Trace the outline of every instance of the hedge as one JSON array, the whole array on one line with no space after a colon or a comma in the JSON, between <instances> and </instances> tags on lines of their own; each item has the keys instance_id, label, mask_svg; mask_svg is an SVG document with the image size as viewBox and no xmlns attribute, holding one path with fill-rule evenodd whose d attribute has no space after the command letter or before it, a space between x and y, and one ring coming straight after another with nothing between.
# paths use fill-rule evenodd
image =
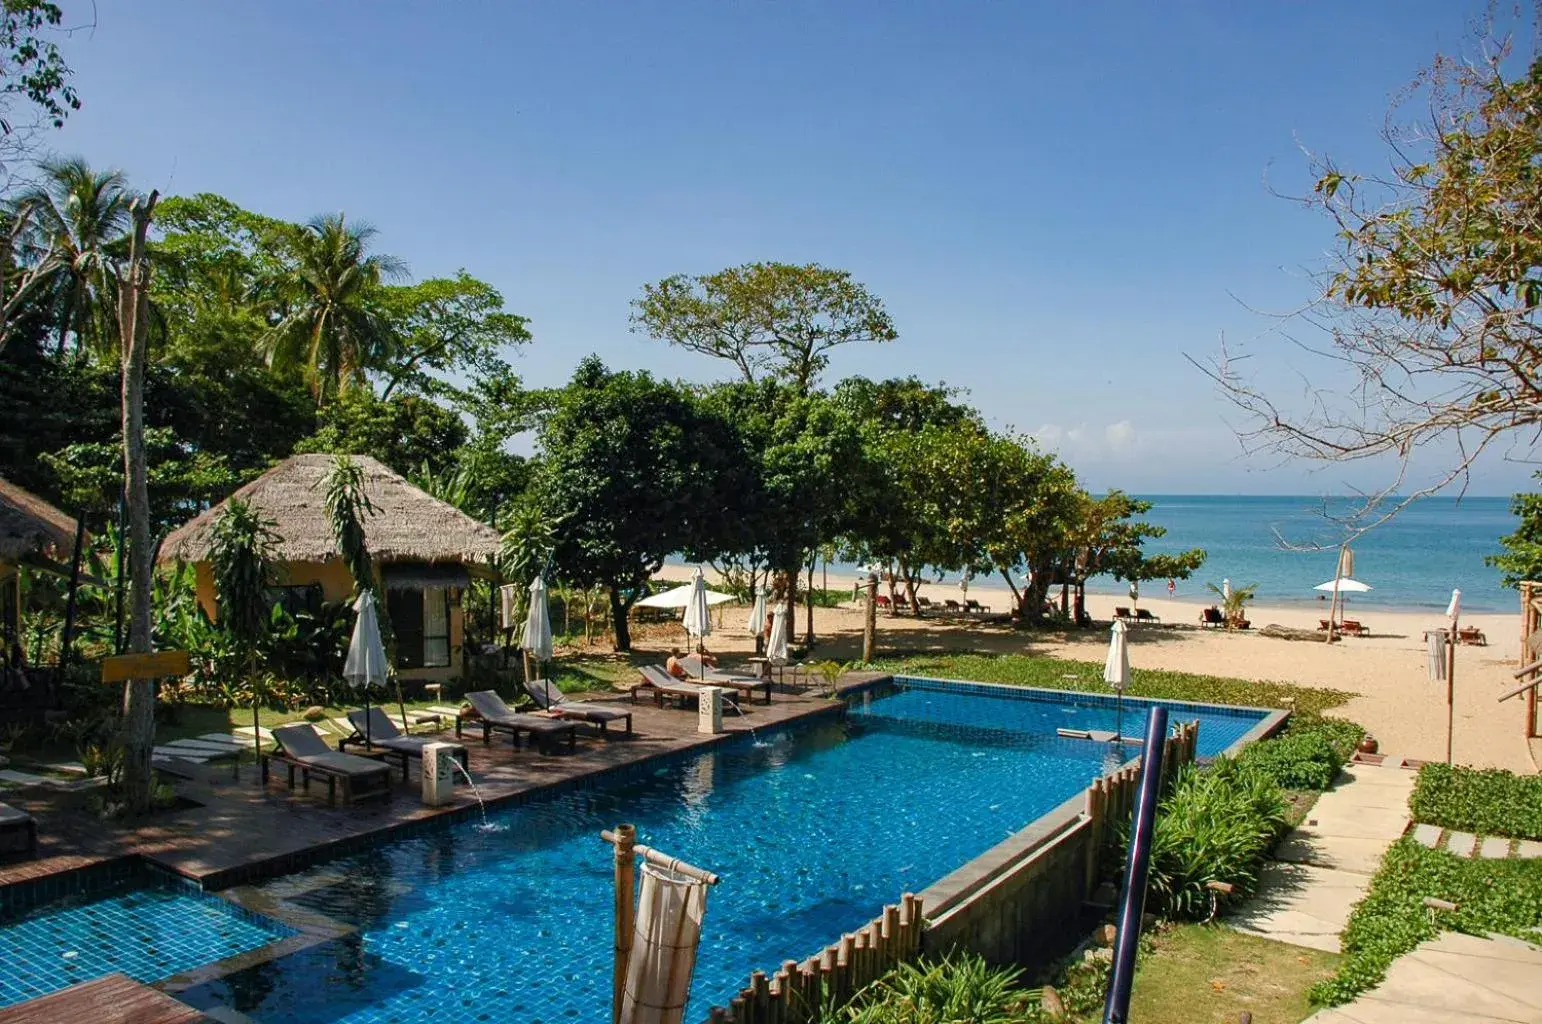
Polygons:
<instances>
[{"instance_id":1,"label":"hedge","mask_svg":"<svg viewBox=\"0 0 1542 1024\"><path fill-rule=\"evenodd\" d=\"M1521 776L1502 770L1483 770L1428 763L1421 768L1410 801L1410 812L1417 822L1483 835L1542 840L1542 776Z\"/></svg>"}]
</instances>

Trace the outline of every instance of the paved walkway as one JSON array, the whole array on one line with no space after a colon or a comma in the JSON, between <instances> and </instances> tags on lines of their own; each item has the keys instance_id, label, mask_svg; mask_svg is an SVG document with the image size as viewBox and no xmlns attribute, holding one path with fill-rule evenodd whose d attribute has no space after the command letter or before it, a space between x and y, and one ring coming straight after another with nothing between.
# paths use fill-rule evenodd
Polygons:
<instances>
[{"instance_id":1,"label":"paved walkway","mask_svg":"<svg viewBox=\"0 0 1542 1024\"><path fill-rule=\"evenodd\" d=\"M1533 859L1542 858L1542 842L1531 840L1520 840L1491 836L1482 837L1469 833L1442 829L1436 825L1420 824L1415 829L1413 835L1414 840L1429 848L1443 850L1456 856L1489 859Z\"/></svg>"},{"instance_id":2,"label":"paved walkway","mask_svg":"<svg viewBox=\"0 0 1542 1024\"><path fill-rule=\"evenodd\" d=\"M1353 905L1363 897L1386 849L1405 831L1409 823L1407 803L1417 773L1400 768L1355 764L1346 765L1333 787L1323 793L1303 824L1286 835L1275 851L1276 860L1265 865L1257 894L1227 917L1227 923L1241 931L1284 942L1338 953L1341 935Z\"/></svg>"},{"instance_id":3,"label":"paved walkway","mask_svg":"<svg viewBox=\"0 0 1542 1024\"><path fill-rule=\"evenodd\" d=\"M1347 1005L1319 1011L1304 1024L1542 1024L1542 948L1505 936L1482 938L1447 931L1395 961L1380 985Z\"/></svg>"}]
</instances>

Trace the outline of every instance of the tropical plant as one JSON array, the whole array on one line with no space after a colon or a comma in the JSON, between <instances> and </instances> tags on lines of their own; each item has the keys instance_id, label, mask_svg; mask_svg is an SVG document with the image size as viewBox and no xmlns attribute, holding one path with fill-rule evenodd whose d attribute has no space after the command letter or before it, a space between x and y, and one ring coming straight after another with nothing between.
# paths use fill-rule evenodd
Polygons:
<instances>
[{"instance_id":1,"label":"tropical plant","mask_svg":"<svg viewBox=\"0 0 1542 1024\"><path fill-rule=\"evenodd\" d=\"M361 467L348 455L338 455L327 477L324 503L329 524L337 541L341 557L353 580L355 594L376 588L372 559L368 551L364 519L379 512L368 497Z\"/></svg>"},{"instance_id":2,"label":"tropical plant","mask_svg":"<svg viewBox=\"0 0 1542 1024\"><path fill-rule=\"evenodd\" d=\"M1228 629L1239 628L1246 620L1246 604L1252 601L1260 585L1256 583L1241 587L1233 586L1228 591L1226 587L1212 583L1206 583L1207 589L1219 598L1223 614Z\"/></svg>"},{"instance_id":3,"label":"tropical plant","mask_svg":"<svg viewBox=\"0 0 1542 1024\"><path fill-rule=\"evenodd\" d=\"M1016 1024L1022 1020L1030 998L1020 986L1021 969L994 967L975 954L966 955L902 964L863 991L849 1007L824 1013L820 1024L963 1024Z\"/></svg>"},{"instance_id":4,"label":"tropical plant","mask_svg":"<svg viewBox=\"0 0 1542 1024\"><path fill-rule=\"evenodd\" d=\"M1491 567L1499 569L1503 575L1503 586L1518 587L1521 581L1542 579L1542 493L1516 493L1512 499L1510 511L1519 521L1514 532L1499 539L1503 553L1485 556L1485 563ZM1542 470L1535 475L1537 480L1542 480Z\"/></svg>"},{"instance_id":5,"label":"tropical plant","mask_svg":"<svg viewBox=\"0 0 1542 1024\"><path fill-rule=\"evenodd\" d=\"M849 664L831 659L819 663L815 667L826 684L826 696L833 699L838 694L839 681L849 669Z\"/></svg>"},{"instance_id":6,"label":"tropical plant","mask_svg":"<svg viewBox=\"0 0 1542 1024\"><path fill-rule=\"evenodd\" d=\"M15 201L15 210L28 216L18 256L22 262L44 261L49 267L38 287L39 302L47 307L57 326L57 353L63 355L68 337L74 336L77 348L110 353L117 337L118 277L120 264L127 254L126 236L133 196L122 171L97 171L79 157L43 161L39 183L23 191Z\"/></svg>"},{"instance_id":7,"label":"tropical plant","mask_svg":"<svg viewBox=\"0 0 1542 1024\"><path fill-rule=\"evenodd\" d=\"M293 264L275 288L284 314L262 339L262 347L273 366L297 366L306 373L319 404L349 387L364 384L367 371L383 363L396 343L389 321L374 306L377 291L385 280L405 275L405 264L391 256L367 252L376 230L364 224L349 224L343 214L316 217L290 236Z\"/></svg>"},{"instance_id":8,"label":"tropical plant","mask_svg":"<svg viewBox=\"0 0 1542 1024\"><path fill-rule=\"evenodd\" d=\"M254 754L259 761L261 756L259 709L261 698L256 670L256 657L269 621L267 590L273 583L274 563L280 538L273 529L274 525L243 499L231 498L212 526L210 558L221 626L233 638L243 674L253 688L252 706Z\"/></svg>"}]
</instances>

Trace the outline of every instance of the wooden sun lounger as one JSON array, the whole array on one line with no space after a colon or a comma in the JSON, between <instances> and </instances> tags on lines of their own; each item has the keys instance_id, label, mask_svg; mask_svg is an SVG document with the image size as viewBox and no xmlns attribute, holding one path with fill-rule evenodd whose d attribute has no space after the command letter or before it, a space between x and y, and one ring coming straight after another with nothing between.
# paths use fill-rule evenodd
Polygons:
<instances>
[{"instance_id":1,"label":"wooden sun lounger","mask_svg":"<svg viewBox=\"0 0 1542 1024\"><path fill-rule=\"evenodd\" d=\"M1357 620L1344 619L1339 626L1339 630L1343 635L1350 636L1366 636L1370 635L1370 630Z\"/></svg>"},{"instance_id":2,"label":"wooden sun lounger","mask_svg":"<svg viewBox=\"0 0 1542 1024\"><path fill-rule=\"evenodd\" d=\"M399 764L403 781L408 781L408 763L415 758L421 762L424 747L430 743L443 741L427 737L405 735L380 708L371 707L367 713L362 710L348 712L346 720L353 730L353 734L338 741L338 749L345 752L348 746L353 745L379 751L386 761L394 760ZM464 747L458 747L454 755L469 774L468 756Z\"/></svg>"},{"instance_id":3,"label":"wooden sun lounger","mask_svg":"<svg viewBox=\"0 0 1542 1024\"><path fill-rule=\"evenodd\" d=\"M1480 628L1473 626L1458 628L1458 641L1463 644L1487 646L1486 636Z\"/></svg>"},{"instance_id":4,"label":"wooden sun lounger","mask_svg":"<svg viewBox=\"0 0 1542 1024\"><path fill-rule=\"evenodd\" d=\"M1200 624L1204 627L1210 627L1223 628L1226 624L1225 618L1219 608L1213 607L1204 608L1200 617Z\"/></svg>"},{"instance_id":5,"label":"wooden sun lounger","mask_svg":"<svg viewBox=\"0 0 1542 1024\"><path fill-rule=\"evenodd\" d=\"M766 705L772 703L771 679L729 673L704 665L695 655L680 659L682 667L700 682L706 685L725 686L733 689L752 700L754 693L758 690L764 692Z\"/></svg>"},{"instance_id":6,"label":"wooden sun lounger","mask_svg":"<svg viewBox=\"0 0 1542 1024\"><path fill-rule=\"evenodd\" d=\"M991 610L990 606L986 606L973 599L969 599L964 602L964 611L968 613L990 614Z\"/></svg>"},{"instance_id":7,"label":"wooden sun lounger","mask_svg":"<svg viewBox=\"0 0 1542 1024\"><path fill-rule=\"evenodd\" d=\"M476 713L476 718L458 714L456 721L456 736L461 737L463 723L481 727L484 745L490 742L491 734L495 731L508 733L517 748L521 731L529 734L533 742L545 743L552 738L566 735L569 751L576 747L577 727L575 723L541 715L519 713L510 708L496 692L491 690L468 692L464 697Z\"/></svg>"},{"instance_id":8,"label":"wooden sun lounger","mask_svg":"<svg viewBox=\"0 0 1542 1024\"><path fill-rule=\"evenodd\" d=\"M703 685L678 679L662 668L655 666L641 666L643 681L633 686L629 692L634 703L639 692L649 691L660 708L664 707L666 700L675 699L683 709L689 701L699 700Z\"/></svg>"},{"instance_id":9,"label":"wooden sun lounger","mask_svg":"<svg viewBox=\"0 0 1542 1024\"><path fill-rule=\"evenodd\" d=\"M537 706L545 710L558 712L565 719L589 723L597 726L602 736L607 735L608 724L615 721L624 721L626 735L631 735L633 731L633 714L623 709L596 706L567 699L556 686L544 679L526 681L525 689Z\"/></svg>"},{"instance_id":10,"label":"wooden sun lounger","mask_svg":"<svg viewBox=\"0 0 1542 1024\"><path fill-rule=\"evenodd\" d=\"M389 798L391 769L390 765L364 757L332 750L310 725L304 723L277 727L271 731L278 748L273 752L264 754L261 761L262 782L266 785L269 777L270 763L276 761L288 767L288 787L293 789L296 768L302 772L302 788L308 790L311 775L315 774L328 782L328 804L335 803L336 793L340 782L345 804L358 799L378 796Z\"/></svg>"},{"instance_id":11,"label":"wooden sun lounger","mask_svg":"<svg viewBox=\"0 0 1542 1024\"><path fill-rule=\"evenodd\" d=\"M1146 609L1136 609L1134 616L1135 621L1142 622L1160 623L1161 619L1150 611Z\"/></svg>"}]
</instances>

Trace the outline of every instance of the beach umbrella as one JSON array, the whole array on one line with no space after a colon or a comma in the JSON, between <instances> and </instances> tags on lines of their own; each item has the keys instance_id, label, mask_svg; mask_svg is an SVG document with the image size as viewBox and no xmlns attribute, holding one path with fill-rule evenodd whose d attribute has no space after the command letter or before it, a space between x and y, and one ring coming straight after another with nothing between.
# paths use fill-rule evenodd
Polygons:
<instances>
[{"instance_id":1,"label":"beach umbrella","mask_svg":"<svg viewBox=\"0 0 1542 1024\"><path fill-rule=\"evenodd\" d=\"M664 592L639 600L635 606L642 607L672 609L682 609L688 606L694 593L694 583L687 583ZM709 590L705 590L707 605L714 606L735 600L733 595Z\"/></svg>"},{"instance_id":2,"label":"beach umbrella","mask_svg":"<svg viewBox=\"0 0 1542 1024\"><path fill-rule=\"evenodd\" d=\"M366 743L371 741L369 721L369 687L378 683L383 685L387 677L387 659L380 633L375 600L372 590L362 589L355 603L356 620L342 675L352 686L363 689L366 720Z\"/></svg>"},{"instance_id":3,"label":"beach umbrella","mask_svg":"<svg viewBox=\"0 0 1542 1024\"><path fill-rule=\"evenodd\" d=\"M1127 628L1124 620L1115 620L1112 626L1109 646L1104 669L1104 681L1114 688L1116 695L1116 740L1122 740L1122 693L1128 684L1130 671L1127 640Z\"/></svg>"},{"instance_id":4,"label":"beach umbrella","mask_svg":"<svg viewBox=\"0 0 1542 1024\"><path fill-rule=\"evenodd\" d=\"M688 635L697 639L698 651L702 647L701 640L711 633L711 621L708 601L706 597L707 591L703 574L699 568L694 573L691 585L692 590L691 597L685 607L683 623Z\"/></svg>"},{"instance_id":5,"label":"beach umbrella","mask_svg":"<svg viewBox=\"0 0 1542 1024\"><path fill-rule=\"evenodd\" d=\"M1351 578L1343 578L1336 580L1330 580L1316 586L1313 590L1325 592L1331 592L1335 590L1335 585L1340 593L1364 593L1372 590L1372 586Z\"/></svg>"},{"instance_id":6,"label":"beach umbrella","mask_svg":"<svg viewBox=\"0 0 1542 1024\"><path fill-rule=\"evenodd\" d=\"M747 628L751 634L758 637L764 631L767 613L767 604L765 590L760 590L757 594L748 619Z\"/></svg>"},{"instance_id":7,"label":"beach umbrella","mask_svg":"<svg viewBox=\"0 0 1542 1024\"><path fill-rule=\"evenodd\" d=\"M1223 600L1229 600L1231 596L1231 584L1229 578L1224 578L1222 585L1222 594Z\"/></svg>"},{"instance_id":8,"label":"beach umbrella","mask_svg":"<svg viewBox=\"0 0 1542 1024\"><path fill-rule=\"evenodd\" d=\"M785 610L780 609L772 614L772 625L767 650L767 657L774 664L784 665L789 659L787 618Z\"/></svg>"},{"instance_id":9,"label":"beach umbrella","mask_svg":"<svg viewBox=\"0 0 1542 1024\"><path fill-rule=\"evenodd\" d=\"M548 606L547 591L541 576L537 576L529 588L530 599L523 631L522 645L527 653L538 662L550 660L553 653L553 641Z\"/></svg>"}]
</instances>

